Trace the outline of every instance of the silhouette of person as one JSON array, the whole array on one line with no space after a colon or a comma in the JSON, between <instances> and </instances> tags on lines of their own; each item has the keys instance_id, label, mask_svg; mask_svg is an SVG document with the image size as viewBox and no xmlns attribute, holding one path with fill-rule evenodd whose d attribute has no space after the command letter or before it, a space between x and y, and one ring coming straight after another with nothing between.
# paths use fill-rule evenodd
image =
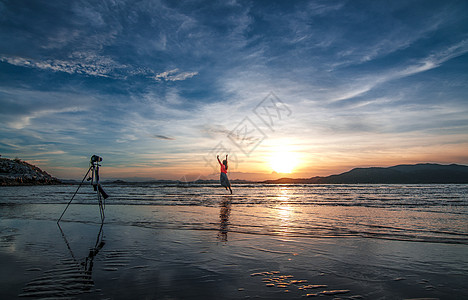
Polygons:
<instances>
[{"instance_id":1,"label":"silhouette of person","mask_svg":"<svg viewBox=\"0 0 468 300\"><path fill-rule=\"evenodd\" d=\"M230 182L227 176L228 162L228 155L226 155L226 159L221 163L220 158L219 160L219 155L217 155L217 159L219 164L220 164L221 169L220 170L220 182L222 186L226 188L226 190L230 189L229 190L232 195L232 191Z\"/></svg>"}]
</instances>

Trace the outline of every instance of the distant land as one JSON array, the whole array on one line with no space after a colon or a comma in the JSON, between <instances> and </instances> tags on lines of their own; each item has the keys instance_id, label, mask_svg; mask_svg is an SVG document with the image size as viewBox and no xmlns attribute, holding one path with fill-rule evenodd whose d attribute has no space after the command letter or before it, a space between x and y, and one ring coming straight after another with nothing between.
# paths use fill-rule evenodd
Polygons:
<instances>
[{"instance_id":1,"label":"distant land","mask_svg":"<svg viewBox=\"0 0 468 300\"><path fill-rule=\"evenodd\" d=\"M35 166L26 162L16 158L12 160L4 158L0 158L0 186L25 185L39 185L60 184L61 182L60 180L52 176L46 172Z\"/></svg>"},{"instance_id":2,"label":"distant land","mask_svg":"<svg viewBox=\"0 0 468 300\"><path fill-rule=\"evenodd\" d=\"M349 171L339 174L327 176L319 176L308 178L282 178L274 180L257 181L243 180L230 180L232 184L252 183L275 184L445 184L452 183L459 184L468 183L468 166L455 164L446 165L430 163L420 163L422 164L404 165L400 165L389 167L381 167L355 168ZM133 178L127 182L127 179L109 180L108 183L134 184L143 182L147 183L162 184L177 184L181 186L190 186L193 184L218 184L220 180L204 179L193 181L161 180L141 180L138 182Z\"/></svg>"},{"instance_id":3,"label":"distant land","mask_svg":"<svg viewBox=\"0 0 468 300\"><path fill-rule=\"evenodd\" d=\"M251 183L276 184L443 184L454 183L459 184L468 183L468 166L455 164L446 165L430 163L420 163L422 164L404 165L398 165L390 167L379 167L355 168L349 171L339 174L327 176L319 176L308 178L282 178L274 180L257 181L241 180L231 180L232 184ZM35 166L19 159L12 160L4 158L0 158L0 185L26 185L65 184L73 184L78 182L74 180L60 180L52 176L46 172ZM193 184L217 184L219 180L204 180L188 181L166 180L156 180L149 178L136 178L104 180L103 183L126 184L148 183L163 184L175 184L183 186L189 186Z\"/></svg>"},{"instance_id":4,"label":"distant land","mask_svg":"<svg viewBox=\"0 0 468 300\"><path fill-rule=\"evenodd\" d=\"M400 165L389 167L381 167L355 168L349 171L340 174L323 177L319 176L308 178L283 178L275 180L269 180L263 181L263 183L276 184L292 183L297 184L433 184L456 183L468 183L468 166L455 164L446 165L426 163L421 164L407 165Z\"/></svg>"}]
</instances>

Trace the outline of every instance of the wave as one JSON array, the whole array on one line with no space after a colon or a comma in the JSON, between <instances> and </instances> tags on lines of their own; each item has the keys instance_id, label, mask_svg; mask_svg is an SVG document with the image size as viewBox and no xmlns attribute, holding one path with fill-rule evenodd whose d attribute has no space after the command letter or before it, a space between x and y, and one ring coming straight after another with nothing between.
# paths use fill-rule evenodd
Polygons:
<instances>
[{"instance_id":1,"label":"wave","mask_svg":"<svg viewBox=\"0 0 468 300\"><path fill-rule=\"evenodd\" d=\"M284 236L321 237L363 237L415 241L468 244L468 234L466 226L468 220L468 185L286 185L265 185L239 184L235 186L233 195L226 194L224 189L207 184L192 187L146 184L122 185L112 184L104 187L110 196L105 202L107 210L120 212L119 216L108 217L106 221L117 225L159 228L221 231L220 219L215 218L225 210L232 210L233 220L228 220L223 226L230 232ZM56 220L76 189L76 186L36 186L34 187L10 187L0 190L0 218L11 218L18 214L22 214L24 218ZM79 206L82 211L89 211L91 216L95 211L97 197L91 186L84 186L75 197L73 204ZM163 212L178 212L180 216L171 214L172 221ZM191 215L192 210L207 218L199 220L197 215ZM40 205L48 205L45 210Z\"/></svg>"}]
</instances>

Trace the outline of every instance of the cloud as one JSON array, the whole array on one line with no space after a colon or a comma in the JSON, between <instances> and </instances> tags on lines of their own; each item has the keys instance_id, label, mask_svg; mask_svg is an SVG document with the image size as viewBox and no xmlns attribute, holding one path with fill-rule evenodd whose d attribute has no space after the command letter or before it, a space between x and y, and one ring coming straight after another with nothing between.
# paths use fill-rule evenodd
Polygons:
<instances>
[{"instance_id":1,"label":"cloud","mask_svg":"<svg viewBox=\"0 0 468 300\"><path fill-rule=\"evenodd\" d=\"M6 148L17 150L21 149L21 145L18 144L18 140L16 139L10 139L2 138L4 139L0 139L0 145L1 145Z\"/></svg>"},{"instance_id":2,"label":"cloud","mask_svg":"<svg viewBox=\"0 0 468 300\"><path fill-rule=\"evenodd\" d=\"M17 129L22 129L31 124L31 120L38 118L49 116L54 114L70 112L74 112L83 111L81 108L77 107L68 107L70 108L58 109L50 109L38 110L31 113L27 115L19 117L19 118L14 121L9 122L9 126L12 128Z\"/></svg>"},{"instance_id":3,"label":"cloud","mask_svg":"<svg viewBox=\"0 0 468 300\"><path fill-rule=\"evenodd\" d=\"M57 150L55 151L40 152L36 153L37 156L42 155L60 155L65 154L67 153L61 150Z\"/></svg>"},{"instance_id":4,"label":"cloud","mask_svg":"<svg viewBox=\"0 0 468 300\"><path fill-rule=\"evenodd\" d=\"M128 68L124 65L121 65L109 58L96 56L97 55L90 56L80 53L77 57L70 60L52 59L39 60L37 59L27 58L15 56L6 56L4 55L0 56L0 61L9 63L16 66L40 69L43 70L50 70L56 72L64 72L70 74L83 74L91 76L106 77L115 76L115 70Z\"/></svg>"},{"instance_id":5,"label":"cloud","mask_svg":"<svg viewBox=\"0 0 468 300\"><path fill-rule=\"evenodd\" d=\"M307 11L308 11L313 15L323 15L343 8L345 4L345 2L339 2L319 1L316 1L312 2L308 2L307 5Z\"/></svg>"},{"instance_id":6,"label":"cloud","mask_svg":"<svg viewBox=\"0 0 468 300\"><path fill-rule=\"evenodd\" d=\"M158 135L155 134L151 136L156 139L169 140L175 140L175 138L169 137L162 135Z\"/></svg>"},{"instance_id":7,"label":"cloud","mask_svg":"<svg viewBox=\"0 0 468 300\"><path fill-rule=\"evenodd\" d=\"M171 70L160 73L155 75L154 78L157 81L180 81L188 79L198 75L198 72L179 72L179 69L176 68Z\"/></svg>"},{"instance_id":8,"label":"cloud","mask_svg":"<svg viewBox=\"0 0 468 300\"><path fill-rule=\"evenodd\" d=\"M222 125L218 124L216 125L206 124L202 126L200 126L201 132L204 135L208 137L213 138L221 136L228 136L231 132L233 130L229 130L227 129Z\"/></svg>"},{"instance_id":9,"label":"cloud","mask_svg":"<svg viewBox=\"0 0 468 300\"><path fill-rule=\"evenodd\" d=\"M66 60L60 59L44 59L44 60L14 56L8 56L4 55L0 56L0 61L8 63L16 66L46 70L50 70L54 72L62 72L70 74L80 74L97 77L108 77L116 79L124 79L129 76L146 75L151 75L157 82L166 81L182 81L198 75L198 72L180 72L178 68L154 75L156 73L147 67L132 66L127 64L120 64L108 57L98 55L92 52L75 52L70 55L70 59Z\"/></svg>"},{"instance_id":10,"label":"cloud","mask_svg":"<svg viewBox=\"0 0 468 300\"><path fill-rule=\"evenodd\" d=\"M99 100L96 96L88 91L78 91L68 87L54 91L48 90L34 89L26 85L22 88L0 87L0 105L2 109L0 112L0 122L8 126L18 129L24 128L30 124L32 120L52 115L65 114L70 117L75 113L85 113L91 111L94 107L98 106ZM51 122L52 119L44 118L46 122L47 126L55 126L57 122ZM84 117L81 114L80 118Z\"/></svg>"},{"instance_id":11,"label":"cloud","mask_svg":"<svg viewBox=\"0 0 468 300\"><path fill-rule=\"evenodd\" d=\"M400 71L395 72L394 77L403 77L413 75L418 73L427 71L438 67L445 62L449 60L462 55L468 53L468 40L463 40L459 42L437 52L433 53L427 57L421 60L416 64L410 66Z\"/></svg>"},{"instance_id":12,"label":"cloud","mask_svg":"<svg viewBox=\"0 0 468 300\"><path fill-rule=\"evenodd\" d=\"M351 99L368 93L376 87L391 81L411 76L440 67L444 63L454 58L468 53L468 40L463 40L463 41L434 52L415 62L409 63L405 66L396 67L388 70L384 70L381 74L375 74L362 76L358 76L349 83L342 85L341 89L339 88L332 93L335 95L328 99L331 101L341 101Z\"/></svg>"}]
</instances>

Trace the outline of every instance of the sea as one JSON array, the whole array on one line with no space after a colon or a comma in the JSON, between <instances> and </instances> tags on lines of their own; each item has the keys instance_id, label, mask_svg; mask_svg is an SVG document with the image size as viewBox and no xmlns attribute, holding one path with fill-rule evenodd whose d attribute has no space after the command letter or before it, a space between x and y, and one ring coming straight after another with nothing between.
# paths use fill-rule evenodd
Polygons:
<instances>
[{"instance_id":1,"label":"sea","mask_svg":"<svg viewBox=\"0 0 468 300\"><path fill-rule=\"evenodd\" d=\"M219 218L223 218L222 214L228 214L229 231L250 234L281 235L300 237L358 237L421 242L456 244L468 244L468 184L428 184L424 185L380 184L329 184L325 185L307 184L265 184L255 183L233 184L233 195L217 184L209 184L166 182L164 183L102 183L103 188L110 197L104 201L107 222L113 222L117 224L161 228L219 230ZM71 212L74 205L89 205L89 211L98 211L98 197L91 185L51 185L49 186L13 186L0 188L0 207L26 207L30 218L56 220L69 202ZM155 216L155 211L169 206L179 206L186 212L194 211L193 216L186 220L176 216L172 218ZM216 207L216 219L196 216L203 213L203 207ZM0 215L8 218L12 209L0 209ZM112 215L112 211L129 212ZM74 214L66 212L64 219ZM50 204L50 211L43 208ZM93 215L90 220L98 219Z\"/></svg>"}]
</instances>

